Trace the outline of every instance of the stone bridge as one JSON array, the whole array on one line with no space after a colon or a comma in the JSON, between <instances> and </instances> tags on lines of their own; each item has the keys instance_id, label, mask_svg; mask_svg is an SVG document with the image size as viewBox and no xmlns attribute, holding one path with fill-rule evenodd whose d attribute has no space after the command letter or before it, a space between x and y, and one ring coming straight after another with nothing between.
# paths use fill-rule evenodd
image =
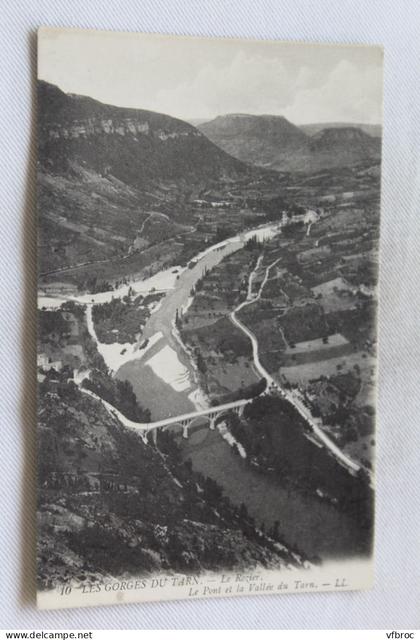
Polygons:
<instances>
[{"instance_id":1,"label":"stone bridge","mask_svg":"<svg viewBox=\"0 0 420 640\"><path fill-rule=\"evenodd\" d=\"M184 438L188 438L189 431L194 424L203 422L205 419L209 424L209 428L213 430L218 419L230 412L234 412L238 415L242 415L245 405L251 402L253 399L244 399L201 410L196 411L186 414L180 415L137 426L144 432L151 432L155 443L157 439L157 431L166 429L175 426L179 426L182 430Z\"/></svg>"},{"instance_id":2,"label":"stone bridge","mask_svg":"<svg viewBox=\"0 0 420 640\"><path fill-rule=\"evenodd\" d=\"M90 390L80 386L80 389L83 393L92 397L99 401L109 412L109 413L117 418L126 426L138 430L144 439L148 432L152 432L153 437L156 442L156 434L159 429L163 430L172 426L181 426L184 438L188 438L189 429L196 423L203 421L203 419L208 421L210 429L214 429L216 422L221 416L226 415L231 412L241 415L246 404L251 403L254 398L244 399L204 409L181 415L171 417L148 423L138 422L129 419L125 416L115 407Z\"/></svg>"}]
</instances>

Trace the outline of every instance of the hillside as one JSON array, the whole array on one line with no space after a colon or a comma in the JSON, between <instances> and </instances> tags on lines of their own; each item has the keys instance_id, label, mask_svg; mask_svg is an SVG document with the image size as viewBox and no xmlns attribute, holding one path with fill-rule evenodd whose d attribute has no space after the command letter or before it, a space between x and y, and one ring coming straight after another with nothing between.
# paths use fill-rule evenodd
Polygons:
<instances>
[{"instance_id":1,"label":"hillside","mask_svg":"<svg viewBox=\"0 0 420 640\"><path fill-rule=\"evenodd\" d=\"M343 165L351 165L359 163L363 159L380 159L381 141L377 138L373 138L360 129L352 127L344 127L342 128L331 128L323 129L312 136L310 144L310 150L319 162L325 161L325 165L331 158L335 158Z\"/></svg>"},{"instance_id":2,"label":"hillside","mask_svg":"<svg viewBox=\"0 0 420 640\"><path fill-rule=\"evenodd\" d=\"M64 93L57 87L39 80L38 90L39 132L39 156L41 164L56 174L67 170L73 161L102 175L111 175L128 185L136 187L143 186L151 181L179 179L198 180L220 175L235 176L244 172L245 167L213 145L192 125L166 115L144 110L123 108L107 105L87 97Z\"/></svg>"},{"instance_id":3,"label":"hillside","mask_svg":"<svg viewBox=\"0 0 420 640\"><path fill-rule=\"evenodd\" d=\"M224 116L219 116L213 120L198 126L201 131L213 142L238 159L260 166L265 166L277 168L280 157L289 154L304 153L307 147L308 141L307 136L297 127L281 116L259 116L240 114L233 114Z\"/></svg>"},{"instance_id":4,"label":"hillside","mask_svg":"<svg viewBox=\"0 0 420 640\"><path fill-rule=\"evenodd\" d=\"M206 570L248 570L257 566L276 567L295 561L284 548L280 550L266 538L259 536L253 527L226 499L222 500L216 483L192 474L190 468L177 461L175 444L168 438L160 444L164 454L142 441L138 434L127 430L94 399L81 393L71 382L57 380L55 375L42 381L39 408L39 483L38 508L39 530L38 561L39 588L57 587L62 582L75 579L87 583L99 579L149 575L161 571L168 572L196 573ZM197 491L197 481L202 486L201 492Z\"/></svg>"},{"instance_id":5,"label":"hillside","mask_svg":"<svg viewBox=\"0 0 420 640\"><path fill-rule=\"evenodd\" d=\"M380 157L380 143L377 138L373 138L360 129L353 127L345 127L322 129L313 136L308 135L305 131L291 123L285 117L265 115L258 116L237 114L220 116L209 122L199 125L199 129L213 142L235 157L245 162L281 171L301 171L310 172L358 164L368 161L377 161Z\"/></svg>"},{"instance_id":6,"label":"hillside","mask_svg":"<svg viewBox=\"0 0 420 640\"><path fill-rule=\"evenodd\" d=\"M39 80L38 87L38 134L39 162L38 193L40 274L46 274L76 265L120 258L131 251L140 229L143 235L135 247L144 249L152 243L191 230L188 226L178 226L173 219L178 211L182 213L185 194L218 181L231 181L248 174L250 169L214 145L200 132L190 124L166 115L142 110L121 108L103 104L90 98L63 93L58 87ZM142 225L151 213L153 217L153 224Z\"/></svg>"},{"instance_id":7,"label":"hillside","mask_svg":"<svg viewBox=\"0 0 420 640\"><path fill-rule=\"evenodd\" d=\"M370 136L380 138L382 135L382 126L378 124L350 123L340 122L333 123L314 123L299 125L299 127L306 135L312 136L323 129L340 128L346 128L350 127L359 129Z\"/></svg>"}]
</instances>

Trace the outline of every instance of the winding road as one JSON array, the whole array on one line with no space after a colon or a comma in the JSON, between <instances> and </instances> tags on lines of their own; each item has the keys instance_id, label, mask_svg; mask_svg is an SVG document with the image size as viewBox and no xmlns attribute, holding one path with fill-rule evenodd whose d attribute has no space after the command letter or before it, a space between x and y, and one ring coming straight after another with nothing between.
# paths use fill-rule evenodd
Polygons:
<instances>
[{"instance_id":1,"label":"winding road","mask_svg":"<svg viewBox=\"0 0 420 640\"><path fill-rule=\"evenodd\" d=\"M323 444L327 447L340 463L353 472L359 471L360 467L357 463L345 454L326 434L299 396L299 392L294 390L290 391L283 389L279 384L268 372L262 365L259 358L259 351L258 342L254 334L236 315L240 310L260 299L271 269L279 260L272 262L266 269L265 275L257 295L252 295L252 282L259 267L262 256L260 256L256 266L250 275L247 300L243 302L230 314L230 318L234 325L238 327L250 339L252 346L254 365L256 369L267 381L267 386L266 393L271 389L279 390L282 396L293 405L298 412L310 426L312 430Z\"/></svg>"},{"instance_id":2,"label":"winding road","mask_svg":"<svg viewBox=\"0 0 420 640\"><path fill-rule=\"evenodd\" d=\"M272 387L280 388L278 384L274 379L264 368L259 360L258 347L258 342L255 336L238 318L236 314L242 309L260 299L264 287L268 279L270 270L279 260L278 259L269 265L266 269L265 275L258 292L255 296L252 293L252 282L260 266L263 256L260 256L254 269L251 273L249 277L248 295L246 300L239 305L235 310L231 312L230 317L231 321L250 339L252 345L254 365L259 374L267 380L267 388L271 386Z\"/></svg>"},{"instance_id":3,"label":"winding road","mask_svg":"<svg viewBox=\"0 0 420 640\"><path fill-rule=\"evenodd\" d=\"M303 402L298 391L294 390L285 390L268 372L260 362L258 342L252 331L238 318L237 313L247 306L252 304L260 299L264 288L269 278L270 271L280 259L276 260L266 267L265 274L257 294L252 294L252 285L257 272L261 265L264 255L260 255L254 268L249 277L247 299L231 312L230 320L251 340L254 365L259 374L267 380L266 394L271 389L278 390L285 399L290 402L309 425L320 441L327 447L340 463L354 473L360 470L360 466L345 454L326 434L320 426L320 420L315 419ZM180 278L179 285L166 296L159 311L151 316L146 326L142 339L151 338L159 332L169 340L173 341L172 324L177 308L181 307L187 291L187 296L197 277L202 276L203 258L208 256L210 268L219 262L227 254L242 247L247 239L254 234L264 233L265 229L258 228L246 232L241 239L237 236L207 249L196 257L197 265L191 270L185 270ZM198 410L181 416L177 416L149 423L142 423L129 420L114 407L95 394L81 387L84 392L98 399L109 411L115 415L127 426L144 432L180 421L206 415L208 411L216 411L228 408L223 405L202 411ZM250 401L239 401L232 404L231 408L244 404ZM72 301L86 304L86 300L71 297ZM269 229L274 233L281 231L279 226L275 232L273 224ZM97 340L95 332L91 332L93 338Z\"/></svg>"}]
</instances>

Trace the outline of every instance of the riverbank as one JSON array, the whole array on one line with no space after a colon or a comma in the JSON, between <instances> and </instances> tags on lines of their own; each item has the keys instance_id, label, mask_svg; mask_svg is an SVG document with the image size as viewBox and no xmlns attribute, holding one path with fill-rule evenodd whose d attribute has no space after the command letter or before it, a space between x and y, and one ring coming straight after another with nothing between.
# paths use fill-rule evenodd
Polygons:
<instances>
[{"instance_id":1,"label":"riverbank","mask_svg":"<svg viewBox=\"0 0 420 640\"><path fill-rule=\"evenodd\" d=\"M279 482L265 476L234 452L218 431L211 431L205 427L192 433L188 440L182 439L179 444L184 460L190 459L194 470L199 471L204 475L213 479L222 487L226 496L237 506L244 502L250 516L254 517L258 528L263 523L267 531L277 521L286 545L297 548L310 557L317 556L323 559L350 557L358 553L361 544L359 524L326 501L311 495L305 495L297 490L283 487Z\"/></svg>"},{"instance_id":2,"label":"riverbank","mask_svg":"<svg viewBox=\"0 0 420 640\"><path fill-rule=\"evenodd\" d=\"M38 294L38 308L44 307L49 309L58 308L65 302L69 301L73 301L79 304L103 304L117 298L123 298L129 294L130 290L136 295L146 295L152 292L161 293L165 293L175 288L176 284L177 278L185 269L179 266L175 266L155 274L149 278L134 280L115 289L109 291L97 293L84 293L79 295L59 296L51 296L46 293L44 289L40 288Z\"/></svg>"},{"instance_id":3,"label":"riverbank","mask_svg":"<svg viewBox=\"0 0 420 640\"><path fill-rule=\"evenodd\" d=\"M249 239L254 237L260 240L268 239L281 232L281 224L271 224L248 231L211 246L201 252L191 261L192 267L183 269L175 268L160 272L146 280L122 286L118 290L91 295L87 294L68 299L88 306L90 331L110 368L123 380L128 380L133 387L139 402L148 407L154 405L158 415L154 420L190 412L198 397L201 405L205 400L199 387L193 363L190 356L175 337L173 324L176 314L190 303L192 290L205 271L213 268L227 256L243 247ZM165 358L159 357L150 363L143 358L145 352L132 345L106 345L99 343L92 322L90 305L108 301L114 297L127 295L130 285L136 294L140 291L139 286L146 294L156 289L157 284L170 286L160 305L148 319L142 333L142 342L146 342L146 350L152 349L158 341L160 351L167 356L171 355L169 370L164 372ZM252 296L252 281L255 269L250 276L247 300L231 313L231 321L251 340L254 364L259 373L266 378L269 387L280 389L283 395L299 412L319 439L344 466L356 473L360 467L336 446L317 423L295 391L285 391L264 368L259 360L257 339L236 315L245 305L252 304L261 294L270 271L275 262L267 267L264 279L256 296ZM58 306L62 305L63 298L53 299ZM179 394L175 397L169 388ZM150 384L141 384L148 379Z\"/></svg>"},{"instance_id":4,"label":"riverbank","mask_svg":"<svg viewBox=\"0 0 420 640\"><path fill-rule=\"evenodd\" d=\"M108 369L114 374L126 363L133 360L143 358L162 337L161 333L157 332L142 349L138 347L138 343L127 343L123 344L119 343L103 343L99 341L94 325L92 314L92 309L93 305L87 305L86 310L86 321L88 330L97 347L98 351L103 358Z\"/></svg>"},{"instance_id":5,"label":"riverbank","mask_svg":"<svg viewBox=\"0 0 420 640\"><path fill-rule=\"evenodd\" d=\"M206 270L210 270L232 253L244 247L248 239L256 235L259 239L269 238L281 231L279 225L272 224L235 236L208 248L196 255L191 262L192 266L181 271L175 281L174 287L168 290L159 307L148 319L142 333L142 341L153 338L157 333L163 335L159 345L161 355L157 355L152 364L153 372L146 358L133 358L123 363L117 373L118 378L129 381L142 405L150 408L154 420L161 419L203 408L209 404L199 385L195 362L178 335L174 322L176 314L186 310L192 300L191 291Z\"/></svg>"}]
</instances>

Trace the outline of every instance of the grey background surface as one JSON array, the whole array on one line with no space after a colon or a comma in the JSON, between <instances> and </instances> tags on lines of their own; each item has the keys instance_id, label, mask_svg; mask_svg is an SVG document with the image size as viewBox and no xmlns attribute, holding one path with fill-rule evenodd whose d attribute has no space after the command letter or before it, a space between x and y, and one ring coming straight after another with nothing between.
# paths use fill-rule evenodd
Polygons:
<instances>
[{"instance_id":1,"label":"grey background surface","mask_svg":"<svg viewBox=\"0 0 420 640\"><path fill-rule=\"evenodd\" d=\"M0 628L200 628L420 628L419 462L420 362L419 318L420 236L420 4L415 0L211 0L202 3L191 0L90 0L50 0L6 2L2 0L0 26L1 68L0 119L2 125L0 163L1 219L0 249L1 377L1 439ZM336 594L308 594L131 605L38 613L34 604L34 551L35 533L34 502L34 390L35 246L33 78L35 74L34 33L39 25L69 26L136 31L354 43L372 43L385 45L385 86L381 266L379 409L376 548L376 583L373 591Z\"/></svg>"}]
</instances>

